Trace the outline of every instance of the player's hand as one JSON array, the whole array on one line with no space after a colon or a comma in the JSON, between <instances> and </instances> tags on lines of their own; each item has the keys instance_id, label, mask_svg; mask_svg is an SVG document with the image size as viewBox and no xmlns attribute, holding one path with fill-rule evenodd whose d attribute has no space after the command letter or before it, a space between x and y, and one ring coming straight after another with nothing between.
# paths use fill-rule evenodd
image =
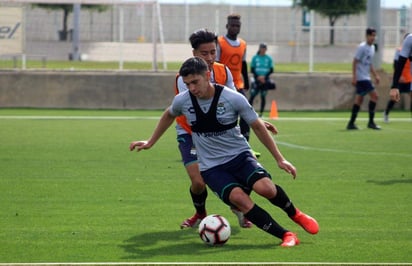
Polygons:
<instances>
[{"instance_id":1,"label":"player's hand","mask_svg":"<svg viewBox=\"0 0 412 266\"><path fill-rule=\"evenodd\" d=\"M355 76L354 78L353 76L352 81L353 82L351 82L353 86L356 86L357 81Z\"/></svg>"},{"instance_id":2,"label":"player's hand","mask_svg":"<svg viewBox=\"0 0 412 266\"><path fill-rule=\"evenodd\" d=\"M257 79L260 83L264 84L266 80L265 81L265 76L258 76Z\"/></svg>"},{"instance_id":3,"label":"player's hand","mask_svg":"<svg viewBox=\"0 0 412 266\"><path fill-rule=\"evenodd\" d=\"M289 162L287 160L283 160L279 162L278 161L278 166L286 172L292 175L295 180L297 172L297 171L295 167Z\"/></svg>"},{"instance_id":4,"label":"player's hand","mask_svg":"<svg viewBox=\"0 0 412 266\"><path fill-rule=\"evenodd\" d=\"M149 149L151 146L148 141L135 141L131 142L131 143L129 147L130 151L132 151L136 149L137 153L138 152L143 149Z\"/></svg>"},{"instance_id":5,"label":"player's hand","mask_svg":"<svg viewBox=\"0 0 412 266\"><path fill-rule=\"evenodd\" d=\"M390 92L389 96L390 94L390 99L396 102L399 102L400 100L400 96L399 89L397 88L391 88Z\"/></svg>"},{"instance_id":6,"label":"player's hand","mask_svg":"<svg viewBox=\"0 0 412 266\"><path fill-rule=\"evenodd\" d=\"M272 134L276 135L278 132L277 128L272 124L266 121L263 121L265 126L267 130L271 132Z\"/></svg>"},{"instance_id":7,"label":"player's hand","mask_svg":"<svg viewBox=\"0 0 412 266\"><path fill-rule=\"evenodd\" d=\"M378 74L377 76L376 74L375 79L376 84L379 84L380 82L380 78Z\"/></svg>"}]
</instances>

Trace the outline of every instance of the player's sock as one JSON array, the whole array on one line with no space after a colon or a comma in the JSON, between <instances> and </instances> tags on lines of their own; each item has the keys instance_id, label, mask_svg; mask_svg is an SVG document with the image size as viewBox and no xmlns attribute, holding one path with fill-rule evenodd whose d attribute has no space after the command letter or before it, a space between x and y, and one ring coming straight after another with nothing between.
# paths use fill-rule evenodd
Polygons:
<instances>
[{"instance_id":1,"label":"player's sock","mask_svg":"<svg viewBox=\"0 0 412 266\"><path fill-rule=\"evenodd\" d=\"M205 190L200 194L194 194L190 188L190 193L194 207L195 207L197 213L202 214L206 213L205 202L206 202L207 194L207 190L205 187Z\"/></svg>"},{"instance_id":2,"label":"player's sock","mask_svg":"<svg viewBox=\"0 0 412 266\"><path fill-rule=\"evenodd\" d=\"M411 115L412 117L412 98L410 104L410 109Z\"/></svg>"},{"instance_id":3,"label":"player's sock","mask_svg":"<svg viewBox=\"0 0 412 266\"><path fill-rule=\"evenodd\" d=\"M369 123L374 123L374 119L375 113L376 102L370 101L369 102L368 106L369 116Z\"/></svg>"},{"instance_id":4,"label":"player's sock","mask_svg":"<svg viewBox=\"0 0 412 266\"><path fill-rule=\"evenodd\" d=\"M356 104L354 104L352 108L351 117L349 123L350 124L354 124L355 121L358 113L360 109L360 106Z\"/></svg>"},{"instance_id":5,"label":"player's sock","mask_svg":"<svg viewBox=\"0 0 412 266\"><path fill-rule=\"evenodd\" d=\"M391 100L389 100L387 104L387 106L385 110L385 114L388 115L389 115L389 113L393 107L395 103L395 101Z\"/></svg>"},{"instance_id":6,"label":"player's sock","mask_svg":"<svg viewBox=\"0 0 412 266\"><path fill-rule=\"evenodd\" d=\"M275 197L269 200L271 203L285 211L290 218L296 214L296 210L293 204L289 198L286 193L280 186L276 185L277 193Z\"/></svg>"},{"instance_id":7,"label":"player's sock","mask_svg":"<svg viewBox=\"0 0 412 266\"><path fill-rule=\"evenodd\" d=\"M258 227L272 235L273 235L281 239L287 231L276 222L266 211L255 204L251 210L245 214L244 215L246 218Z\"/></svg>"}]
</instances>

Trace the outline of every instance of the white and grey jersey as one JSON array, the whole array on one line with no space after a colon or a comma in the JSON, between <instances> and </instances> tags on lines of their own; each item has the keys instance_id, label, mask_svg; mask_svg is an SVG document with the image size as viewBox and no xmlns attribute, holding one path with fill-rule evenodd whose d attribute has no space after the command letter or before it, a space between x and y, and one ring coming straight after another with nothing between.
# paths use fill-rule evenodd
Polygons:
<instances>
[{"instance_id":1,"label":"white and grey jersey","mask_svg":"<svg viewBox=\"0 0 412 266\"><path fill-rule=\"evenodd\" d=\"M197 150L200 170L203 171L218 165L223 164L233 159L242 152L250 150L249 144L240 132L240 127L237 125L228 129L214 132L193 132L192 137ZM258 117L252 106L248 102L245 96L239 93L226 87L224 87L218 100L216 111L216 118L219 123L223 125L235 124L240 116L249 124L253 123ZM185 115L190 125L192 126L197 124L197 118L193 104L188 90L175 96L170 109L170 113L175 116ZM198 103L203 113L208 113L214 98L205 100L201 99L195 99Z\"/></svg>"},{"instance_id":2,"label":"white and grey jersey","mask_svg":"<svg viewBox=\"0 0 412 266\"><path fill-rule=\"evenodd\" d=\"M225 66L226 70L226 76L227 74L226 80L226 84L220 84L225 86L236 91L236 89L233 81L233 77L230 71L227 66ZM180 75L177 79L177 88L179 93L183 92L188 90L186 84L185 85L181 76ZM176 122L176 127L177 135L186 134L188 134L189 133L178 124ZM214 71L211 71L211 75L210 80L211 83L216 83L214 76Z\"/></svg>"},{"instance_id":3,"label":"white and grey jersey","mask_svg":"<svg viewBox=\"0 0 412 266\"><path fill-rule=\"evenodd\" d=\"M354 58L357 60L356 69L356 80L360 81L361 80L369 80L371 79L370 74L370 69L372 62L373 57L375 53L375 46L373 45L369 45L365 42L362 42L358 47Z\"/></svg>"},{"instance_id":4,"label":"white and grey jersey","mask_svg":"<svg viewBox=\"0 0 412 266\"><path fill-rule=\"evenodd\" d=\"M402 48L400 52L400 56L402 56L406 58L411 58L412 56L412 34L408 34L406 38L404 40L402 44Z\"/></svg>"}]
</instances>

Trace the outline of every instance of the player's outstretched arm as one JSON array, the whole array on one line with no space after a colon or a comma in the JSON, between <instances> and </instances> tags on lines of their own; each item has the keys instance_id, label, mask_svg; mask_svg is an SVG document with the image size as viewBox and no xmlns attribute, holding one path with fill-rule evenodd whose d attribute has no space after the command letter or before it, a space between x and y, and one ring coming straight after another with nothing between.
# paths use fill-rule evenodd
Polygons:
<instances>
[{"instance_id":1,"label":"player's outstretched arm","mask_svg":"<svg viewBox=\"0 0 412 266\"><path fill-rule=\"evenodd\" d=\"M271 132L271 133L275 135L278 134L278 131L276 127L272 124L266 121L263 121L265 126L267 130Z\"/></svg>"},{"instance_id":2,"label":"player's outstretched arm","mask_svg":"<svg viewBox=\"0 0 412 266\"><path fill-rule=\"evenodd\" d=\"M167 108L162 115L151 137L147 140L136 141L132 141L129 147L130 151L134 150L139 151L145 149L150 149L160 138L164 133L171 125L174 121L175 117L170 114L169 109L170 108Z\"/></svg>"},{"instance_id":3,"label":"player's outstretched arm","mask_svg":"<svg viewBox=\"0 0 412 266\"><path fill-rule=\"evenodd\" d=\"M271 153L277 162L278 166L285 171L290 174L295 178L297 173L296 168L289 162L285 159L279 150L274 140L269 134L266 128L264 123L261 119L257 119L249 126L251 127L258 138L265 146Z\"/></svg>"}]
</instances>

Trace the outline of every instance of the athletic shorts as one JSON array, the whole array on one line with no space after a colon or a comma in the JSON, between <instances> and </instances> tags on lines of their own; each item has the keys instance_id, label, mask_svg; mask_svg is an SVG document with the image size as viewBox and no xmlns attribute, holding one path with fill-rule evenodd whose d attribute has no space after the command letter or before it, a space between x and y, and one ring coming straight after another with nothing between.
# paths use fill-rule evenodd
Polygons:
<instances>
[{"instance_id":1,"label":"athletic shorts","mask_svg":"<svg viewBox=\"0 0 412 266\"><path fill-rule=\"evenodd\" d=\"M356 94L363 96L364 96L371 92L375 89L372 84L370 80L361 80L356 82Z\"/></svg>"},{"instance_id":2,"label":"athletic shorts","mask_svg":"<svg viewBox=\"0 0 412 266\"><path fill-rule=\"evenodd\" d=\"M230 206L232 205L229 200L229 195L233 188L238 187L242 188L249 195L255 182L265 177L271 178L270 174L265 170L255 158L250 151L247 151L239 154L236 158L226 163L201 172L201 174L205 182L223 202Z\"/></svg>"},{"instance_id":3,"label":"athletic shorts","mask_svg":"<svg viewBox=\"0 0 412 266\"><path fill-rule=\"evenodd\" d=\"M411 84L412 83L399 83L399 84L398 88L400 93L410 93L412 91Z\"/></svg>"},{"instance_id":4,"label":"athletic shorts","mask_svg":"<svg viewBox=\"0 0 412 266\"><path fill-rule=\"evenodd\" d=\"M177 136L178 146L182 157L182 161L185 166L186 166L193 163L197 163L197 155L195 147L192 140L192 136L189 134L183 134Z\"/></svg>"}]
</instances>

